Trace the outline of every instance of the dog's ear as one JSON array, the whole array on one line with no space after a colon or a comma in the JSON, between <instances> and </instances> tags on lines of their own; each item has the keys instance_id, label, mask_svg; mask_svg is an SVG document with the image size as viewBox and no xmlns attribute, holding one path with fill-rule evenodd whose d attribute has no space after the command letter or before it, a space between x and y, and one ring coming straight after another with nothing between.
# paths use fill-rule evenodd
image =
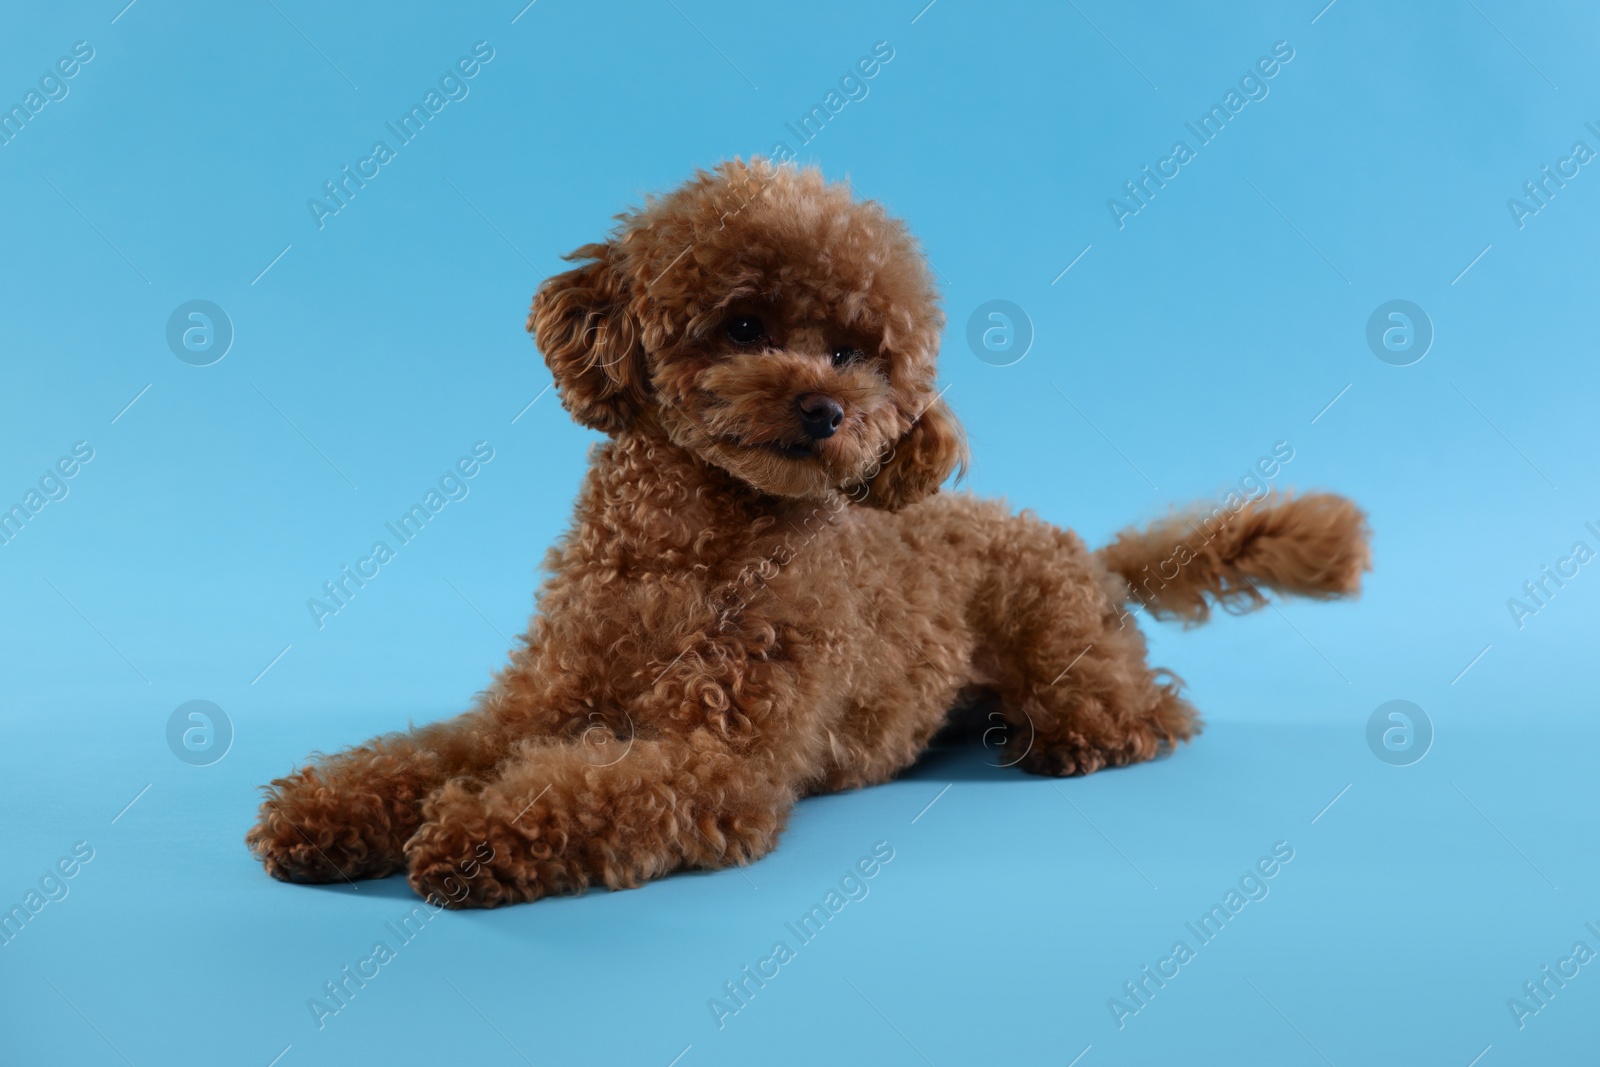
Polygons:
<instances>
[{"instance_id":1,"label":"dog's ear","mask_svg":"<svg viewBox=\"0 0 1600 1067\"><path fill-rule=\"evenodd\" d=\"M564 258L585 264L545 280L536 291L527 325L552 372L562 404L579 423L612 435L625 428L639 412L648 386L639 328L628 307L628 284L616 265L616 248L610 244L588 244Z\"/></svg>"},{"instance_id":2,"label":"dog's ear","mask_svg":"<svg viewBox=\"0 0 1600 1067\"><path fill-rule=\"evenodd\" d=\"M952 412L940 399L933 399L902 436L877 471L853 496L859 503L894 511L934 493L950 474L958 468L964 475L968 456L964 431Z\"/></svg>"}]
</instances>

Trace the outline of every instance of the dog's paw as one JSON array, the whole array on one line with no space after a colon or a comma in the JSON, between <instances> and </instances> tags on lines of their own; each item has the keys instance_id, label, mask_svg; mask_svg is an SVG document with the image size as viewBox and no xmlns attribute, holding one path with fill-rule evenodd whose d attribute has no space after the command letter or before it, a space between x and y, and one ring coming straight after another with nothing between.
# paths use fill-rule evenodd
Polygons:
<instances>
[{"instance_id":1,"label":"dog's paw","mask_svg":"<svg viewBox=\"0 0 1600 1067\"><path fill-rule=\"evenodd\" d=\"M558 828L546 803L527 804L520 811L502 810L479 788L460 781L447 784L425 805L425 821L404 845L409 883L418 894L440 906L451 908L487 907L532 901L549 895L584 891L591 879L568 852L569 836Z\"/></svg>"},{"instance_id":2,"label":"dog's paw","mask_svg":"<svg viewBox=\"0 0 1600 1067\"><path fill-rule=\"evenodd\" d=\"M467 832L453 824L432 821L426 822L405 845L410 884L416 893L438 906L449 908L492 908L500 905L533 901L558 890L542 878L538 864L526 857L514 861L513 851L521 853L504 835L488 832Z\"/></svg>"},{"instance_id":3,"label":"dog's paw","mask_svg":"<svg viewBox=\"0 0 1600 1067\"><path fill-rule=\"evenodd\" d=\"M1093 742L1077 737L1039 739L1015 759L1015 765L1027 773L1055 777L1075 777L1088 775L1109 767L1120 767L1169 755L1178 740L1187 740L1189 731L1177 736L1145 728L1134 728L1116 738Z\"/></svg>"},{"instance_id":4,"label":"dog's paw","mask_svg":"<svg viewBox=\"0 0 1600 1067\"><path fill-rule=\"evenodd\" d=\"M472 842L445 827L426 822L407 843L408 882L416 893L437 906L456 909L473 907L488 908L504 904L532 901L542 895L535 882L520 878L503 864L497 864L498 854L485 841Z\"/></svg>"},{"instance_id":5,"label":"dog's paw","mask_svg":"<svg viewBox=\"0 0 1600 1067\"><path fill-rule=\"evenodd\" d=\"M1085 744L1066 744L1058 743L1050 746L1037 746L1017 756L1008 758L1014 761L1010 764L1030 774L1053 777L1076 777L1091 774L1109 765L1116 765L1105 750Z\"/></svg>"},{"instance_id":6,"label":"dog's paw","mask_svg":"<svg viewBox=\"0 0 1600 1067\"><path fill-rule=\"evenodd\" d=\"M259 811L257 822L246 835L246 845L271 876L285 882L324 883L385 876L398 869L403 860L394 841L387 807L378 795L339 793L322 783L313 772L301 772L273 783Z\"/></svg>"}]
</instances>

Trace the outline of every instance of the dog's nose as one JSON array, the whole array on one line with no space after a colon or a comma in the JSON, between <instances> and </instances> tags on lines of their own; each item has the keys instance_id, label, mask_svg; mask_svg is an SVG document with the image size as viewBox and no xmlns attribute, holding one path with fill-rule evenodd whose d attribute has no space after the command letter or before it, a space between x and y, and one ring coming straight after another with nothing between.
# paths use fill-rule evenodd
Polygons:
<instances>
[{"instance_id":1,"label":"dog's nose","mask_svg":"<svg viewBox=\"0 0 1600 1067\"><path fill-rule=\"evenodd\" d=\"M804 431L811 439L823 439L833 436L843 421L844 411L840 403L828 395L817 393L808 393L798 397L796 403Z\"/></svg>"}]
</instances>

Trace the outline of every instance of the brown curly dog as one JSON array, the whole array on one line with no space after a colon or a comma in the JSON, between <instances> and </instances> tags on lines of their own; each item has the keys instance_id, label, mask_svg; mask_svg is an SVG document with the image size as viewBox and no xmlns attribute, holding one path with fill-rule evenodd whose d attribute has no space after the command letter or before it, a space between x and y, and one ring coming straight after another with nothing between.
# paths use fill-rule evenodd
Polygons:
<instances>
[{"instance_id":1,"label":"brown curly dog","mask_svg":"<svg viewBox=\"0 0 1600 1067\"><path fill-rule=\"evenodd\" d=\"M550 554L534 621L474 711L328 756L272 783L247 844L275 878L306 883L381 876L406 868L415 891L448 906L492 906L602 885L628 888L681 868L746 865L773 849L797 797L886 782L914 762L957 704L988 693L1011 726L1009 761L1040 775L1075 775L1151 758L1200 729L1170 673L1152 670L1127 606L1137 600L1154 615L1200 622L1213 603L1239 611L1264 602L1260 587L1323 598L1356 593L1368 558L1362 512L1335 495L1244 501L1167 521L1090 553L1076 535L993 503L937 491L965 457L964 434L934 385L943 318L924 255L902 224L814 172L735 160L622 217L611 238L572 253L579 266L541 284L528 322L571 416L611 438L594 452L570 530Z\"/></svg>"}]
</instances>

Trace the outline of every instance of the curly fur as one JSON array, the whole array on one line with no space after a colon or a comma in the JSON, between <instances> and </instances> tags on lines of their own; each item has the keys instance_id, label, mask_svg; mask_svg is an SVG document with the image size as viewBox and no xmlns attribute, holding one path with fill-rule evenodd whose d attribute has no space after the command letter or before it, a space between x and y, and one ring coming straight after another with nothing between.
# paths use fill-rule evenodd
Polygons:
<instances>
[{"instance_id":1,"label":"curly fur","mask_svg":"<svg viewBox=\"0 0 1600 1067\"><path fill-rule=\"evenodd\" d=\"M326 882L407 871L416 891L449 906L491 906L599 886L631 887L678 869L746 864L772 850L797 797L886 782L914 761L956 705L988 693L1009 723L1010 760L1036 774L1073 775L1150 758L1200 729L1173 676L1146 666L1144 640L1124 606L1136 598L1157 614L1199 622L1212 602L1237 611L1262 602L1262 588L1321 597L1354 594L1368 562L1363 515L1347 501L1326 494L1252 503L1235 512L1170 519L1091 553L1074 534L993 503L937 491L966 457L964 434L935 387L935 362L944 321L924 257L902 224L814 172L733 161L624 216L609 239L574 251L575 267L540 286L528 322L572 417L611 436L594 454L569 531L550 552L535 618L491 687L467 714L326 756L271 785L247 844L275 878ZM796 406L804 396L829 396L843 413L832 436L809 435ZM762 341L740 345L730 324L738 317L762 322Z\"/></svg>"}]
</instances>

